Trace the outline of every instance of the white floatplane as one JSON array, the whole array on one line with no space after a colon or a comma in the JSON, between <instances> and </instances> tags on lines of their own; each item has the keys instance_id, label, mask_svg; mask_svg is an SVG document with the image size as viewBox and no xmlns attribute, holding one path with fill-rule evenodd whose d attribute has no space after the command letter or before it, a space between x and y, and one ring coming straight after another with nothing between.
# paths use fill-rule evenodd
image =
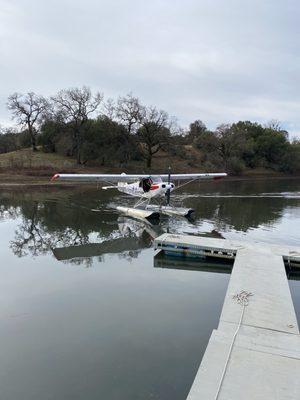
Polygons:
<instances>
[{"instance_id":1,"label":"white floatplane","mask_svg":"<svg viewBox=\"0 0 300 400\"><path fill-rule=\"evenodd\" d=\"M82 182L105 182L110 184L110 186L103 186L102 189L116 189L120 192L139 198L133 207L127 207L121 206L115 207L118 211L127 215L137 218L150 220L159 218L160 214L171 216L175 215L185 217L190 217L194 210L189 208L180 207L176 207L170 204L170 197L172 192L189 183L199 180L215 180L223 178L228 175L225 173L204 173L182 174L164 174L158 175L128 174L124 173L120 174L63 174L57 173L51 179L52 181L59 180ZM161 199L155 204L150 203ZM173 181L178 182L177 186Z\"/></svg>"}]
</instances>

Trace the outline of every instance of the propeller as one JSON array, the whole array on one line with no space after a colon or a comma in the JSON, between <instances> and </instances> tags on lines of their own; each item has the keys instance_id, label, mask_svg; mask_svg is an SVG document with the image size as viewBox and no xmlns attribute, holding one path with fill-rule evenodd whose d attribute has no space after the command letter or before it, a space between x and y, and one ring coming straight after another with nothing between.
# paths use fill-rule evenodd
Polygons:
<instances>
[{"instance_id":1,"label":"propeller","mask_svg":"<svg viewBox=\"0 0 300 400\"><path fill-rule=\"evenodd\" d=\"M169 187L166 192L166 205L169 206L170 204L170 197L171 191ZM168 184L172 183L171 182L171 168L169 165L168 172Z\"/></svg>"}]
</instances>

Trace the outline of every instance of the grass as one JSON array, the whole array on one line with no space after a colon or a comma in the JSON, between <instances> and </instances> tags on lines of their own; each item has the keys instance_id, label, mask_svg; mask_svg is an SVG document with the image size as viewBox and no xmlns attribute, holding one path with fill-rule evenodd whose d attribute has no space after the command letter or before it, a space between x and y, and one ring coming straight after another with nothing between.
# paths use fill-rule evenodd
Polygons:
<instances>
[{"instance_id":1,"label":"grass","mask_svg":"<svg viewBox=\"0 0 300 400\"><path fill-rule=\"evenodd\" d=\"M35 169L59 169L74 168L76 164L75 160L59 155L55 153L45 153L41 151L32 152L32 150L27 148L28 149L24 149L3 154L0 155L0 168L3 170L12 170Z\"/></svg>"},{"instance_id":2,"label":"grass","mask_svg":"<svg viewBox=\"0 0 300 400\"><path fill-rule=\"evenodd\" d=\"M41 151L31 152L33 151L29 148L7 153L0 154L0 182L3 187L9 185L11 186L23 184L28 185L48 185L52 175L57 172L77 172L76 161L72 159L53 153L45 153Z\"/></svg>"}]
</instances>

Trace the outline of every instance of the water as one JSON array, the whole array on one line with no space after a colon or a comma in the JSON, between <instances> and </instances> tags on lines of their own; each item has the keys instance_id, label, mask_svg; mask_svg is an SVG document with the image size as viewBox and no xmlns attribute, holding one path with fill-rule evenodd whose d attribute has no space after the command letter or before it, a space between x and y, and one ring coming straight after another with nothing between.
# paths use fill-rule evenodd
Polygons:
<instances>
[{"instance_id":1,"label":"water","mask_svg":"<svg viewBox=\"0 0 300 400\"><path fill-rule=\"evenodd\" d=\"M158 226L145 225L128 218L120 217L111 207L115 204L130 204L132 200L119 193L88 188L68 188L1 190L0 195L0 294L1 298L0 313L0 372L1 400L80 399L130 400L141 399L185 399L212 331L217 326L229 278L230 267L203 264L200 269L192 261L183 265L180 260L155 257L151 245L154 237L166 230L243 240L261 240L266 242L300 245L300 180L269 180L269 181L223 182L191 185L174 195L176 202L196 209L196 219L192 222L177 218L166 219ZM289 281L298 319L300 307L300 281Z\"/></svg>"}]
</instances>

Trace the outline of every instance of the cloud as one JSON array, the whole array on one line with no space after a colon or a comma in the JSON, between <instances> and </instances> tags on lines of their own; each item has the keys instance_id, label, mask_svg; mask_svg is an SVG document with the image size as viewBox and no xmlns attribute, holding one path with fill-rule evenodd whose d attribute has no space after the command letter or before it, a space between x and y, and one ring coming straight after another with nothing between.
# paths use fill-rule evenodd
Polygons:
<instances>
[{"instance_id":1,"label":"cloud","mask_svg":"<svg viewBox=\"0 0 300 400\"><path fill-rule=\"evenodd\" d=\"M64 87L88 85L93 89L103 91L107 97L132 92L141 97L144 102L158 106L177 116L181 124L186 125L199 117L211 128L222 122L230 122L246 119L264 123L271 119L278 119L295 135L300 135L300 119L298 110L300 105L299 83L300 7L297 1L274 1L200 0L154 0L150 2L134 0L105 1L101 0L73 1L66 0L46 2L34 0L0 1L0 69L1 83L0 106L0 121L8 121L9 117L5 104L7 96L14 91L26 92L30 90L49 95Z\"/></svg>"}]
</instances>

